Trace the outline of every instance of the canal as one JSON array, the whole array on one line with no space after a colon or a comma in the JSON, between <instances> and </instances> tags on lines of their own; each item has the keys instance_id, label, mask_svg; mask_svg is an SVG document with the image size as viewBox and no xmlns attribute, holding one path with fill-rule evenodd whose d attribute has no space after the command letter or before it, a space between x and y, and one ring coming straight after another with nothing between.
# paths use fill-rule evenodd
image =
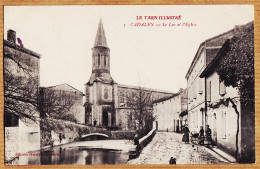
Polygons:
<instances>
[{"instance_id":1,"label":"canal","mask_svg":"<svg viewBox=\"0 0 260 169\"><path fill-rule=\"evenodd\" d=\"M92 164L96 165L105 164L126 164L129 158L128 150L134 143L130 140L101 140L97 141L85 141L75 142L67 144L46 149L38 151L31 152L19 155L19 156L16 160L19 165L88 165Z\"/></svg>"}]
</instances>

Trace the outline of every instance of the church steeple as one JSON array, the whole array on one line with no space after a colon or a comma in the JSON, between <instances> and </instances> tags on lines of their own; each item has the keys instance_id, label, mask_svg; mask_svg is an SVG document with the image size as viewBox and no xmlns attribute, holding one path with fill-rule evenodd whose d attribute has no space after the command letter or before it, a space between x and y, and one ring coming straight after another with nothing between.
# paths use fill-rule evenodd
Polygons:
<instances>
[{"instance_id":1,"label":"church steeple","mask_svg":"<svg viewBox=\"0 0 260 169\"><path fill-rule=\"evenodd\" d=\"M97 32L95 41L94 46L92 49L92 74L90 79L89 82L91 84L95 81L100 81L104 83L110 83L114 81L110 75L110 49L108 48L105 36L102 20L100 19Z\"/></svg>"},{"instance_id":2,"label":"church steeple","mask_svg":"<svg viewBox=\"0 0 260 169\"><path fill-rule=\"evenodd\" d=\"M100 46L104 47L108 47L107 44L104 30L103 25L101 17L100 19L97 32L95 42L94 47Z\"/></svg>"}]
</instances>

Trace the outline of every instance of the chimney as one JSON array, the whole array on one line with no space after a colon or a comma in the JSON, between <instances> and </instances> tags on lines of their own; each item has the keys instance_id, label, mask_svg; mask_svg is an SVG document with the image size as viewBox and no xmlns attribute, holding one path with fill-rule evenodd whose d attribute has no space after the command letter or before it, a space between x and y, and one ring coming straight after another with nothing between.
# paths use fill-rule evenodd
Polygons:
<instances>
[{"instance_id":1,"label":"chimney","mask_svg":"<svg viewBox=\"0 0 260 169\"><path fill-rule=\"evenodd\" d=\"M9 29L7 33L7 40L11 42L16 43L16 32L10 29Z\"/></svg>"}]
</instances>

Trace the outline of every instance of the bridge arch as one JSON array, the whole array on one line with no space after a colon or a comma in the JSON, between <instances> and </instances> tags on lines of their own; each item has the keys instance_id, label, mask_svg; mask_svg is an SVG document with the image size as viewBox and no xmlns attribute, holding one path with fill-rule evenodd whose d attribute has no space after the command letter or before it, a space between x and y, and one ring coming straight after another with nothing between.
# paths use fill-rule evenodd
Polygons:
<instances>
[{"instance_id":1,"label":"bridge arch","mask_svg":"<svg viewBox=\"0 0 260 169\"><path fill-rule=\"evenodd\" d=\"M91 134L86 134L81 136L81 140L102 140L107 139L110 137L106 134L100 133L89 133Z\"/></svg>"}]
</instances>

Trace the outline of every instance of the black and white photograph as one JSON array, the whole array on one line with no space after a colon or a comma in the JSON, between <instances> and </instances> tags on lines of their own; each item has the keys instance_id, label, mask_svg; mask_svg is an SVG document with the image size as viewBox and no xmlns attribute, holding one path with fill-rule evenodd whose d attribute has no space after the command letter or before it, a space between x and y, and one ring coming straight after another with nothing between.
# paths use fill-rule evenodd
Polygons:
<instances>
[{"instance_id":1,"label":"black and white photograph","mask_svg":"<svg viewBox=\"0 0 260 169\"><path fill-rule=\"evenodd\" d=\"M68 5L66 6L4 6L3 72L4 76L4 115L5 165L109 165L166 164L170 165L187 164L236 164L255 163L255 74L254 51L254 5Z\"/></svg>"}]
</instances>

